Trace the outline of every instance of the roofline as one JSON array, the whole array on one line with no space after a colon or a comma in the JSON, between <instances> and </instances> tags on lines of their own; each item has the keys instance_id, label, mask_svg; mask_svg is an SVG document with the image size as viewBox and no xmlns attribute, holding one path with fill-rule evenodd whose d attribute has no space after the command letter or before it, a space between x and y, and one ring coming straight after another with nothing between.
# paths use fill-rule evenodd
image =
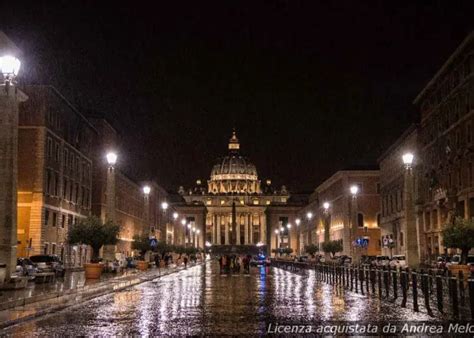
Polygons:
<instances>
[{"instance_id":1,"label":"roofline","mask_svg":"<svg viewBox=\"0 0 474 338\"><path fill-rule=\"evenodd\" d=\"M462 42L455 50L443 65L433 77L425 86L422 90L416 97L413 101L413 104L417 104L425 94L434 84L447 68L453 61L462 51L467 44L472 40L474 40L474 31L471 31L468 35Z\"/></svg>"},{"instance_id":2,"label":"roofline","mask_svg":"<svg viewBox=\"0 0 474 338\"><path fill-rule=\"evenodd\" d=\"M377 161L379 163L382 161L395 149L406 139L418 130L418 125L414 123L413 123L391 144L378 158Z\"/></svg>"},{"instance_id":3,"label":"roofline","mask_svg":"<svg viewBox=\"0 0 474 338\"><path fill-rule=\"evenodd\" d=\"M376 176L380 174L380 170L341 170L339 171L338 171L318 186L315 189L313 193L318 193L337 180L342 178L345 175L353 175Z\"/></svg>"}]
</instances>

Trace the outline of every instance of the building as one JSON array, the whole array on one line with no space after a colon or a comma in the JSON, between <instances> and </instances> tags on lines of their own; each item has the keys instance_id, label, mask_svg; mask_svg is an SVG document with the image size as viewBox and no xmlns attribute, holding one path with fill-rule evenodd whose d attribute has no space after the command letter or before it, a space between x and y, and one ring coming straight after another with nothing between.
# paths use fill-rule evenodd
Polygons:
<instances>
[{"instance_id":1,"label":"building","mask_svg":"<svg viewBox=\"0 0 474 338\"><path fill-rule=\"evenodd\" d=\"M419 152L420 157L418 174L420 181L418 222L420 229L421 260L428 260L447 251L443 248L441 232L443 225L450 221L454 215L467 218L474 216L474 142L473 138L474 112L474 31L460 45L414 100L414 104L420 109Z\"/></svg>"},{"instance_id":2,"label":"building","mask_svg":"<svg viewBox=\"0 0 474 338\"><path fill-rule=\"evenodd\" d=\"M365 168L361 170L343 170L336 173L317 187L311 196L309 205L304 208L300 217L310 224L307 236L312 244L321 244L327 240L341 240L343 244L343 254L352 256L356 254L365 255L375 255L380 254L380 230L379 225L380 219L379 170L371 167L369 171ZM350 189L355 185L359 188L356 197L351 194ZM352 227L356 222L357 226ZM328 234L325 229L329 229Z\"/></svg>"},{"instance_id":3,"label":"building","mask_svg":"<svg viewBox=\"0 0 474 338\"><path fill-rule=\"evenodd\" d=\"M78 246L70 248L66 245L67 233L69 227L80 219L91 214L92 160L94 142L98 135L97 131L92 124L55 89L50 86L27 86L22 88L30 99L20 104L19 111L18 176L18 246L17 255L23 257L41 253L58 255L68 264L78 264L87 259L87 248Z\"/></svg>"},{"instance_id":4,"label":"building","mask_svg":"<svg viewBox=\"0 0 474 338\"><path fill-rule=\"evenodd\" d=\"M389 256L396 255L408 255L407 248L407 221L407 213L405 193L405 174L406 170L401 157L406 153L413 153L417 158L419 153L418 148L418 131L416 125L413 125L408 129L382 154L378 160L380 169L380 193L382 206L380 224L382 240L382 254ZM418 168L415 162L412 169L415 176L415 196L418 196L418 186L419 180L417 177ZM415 223L411 225L417 227Z\"/></svg>"},{"instance_id":5,"label":"building","mask_svg":"<svg viewBox=\"0 0 474 338\"><path fill-rule=\"evenodd\" d=\"M217 160L212 167L211 174L206 186L201 180L197 180L195 187L186 190L182 187L178 188L182 201L173 204L181 218L175 220L176 226L181 225L176 237L176 243L198 246L202 247L205 243L216 245L250 245L264 247L269 251L278 247L287 247L296 248L297 236L297 229L295 225L296 214L302 205L293 203L289 192L284 185L279 190L273 186L271 180L266 180L262 186L256 167L248 158L241 155L239 142L235 131L229 141L227 155Z\"/></svg>"},{"instance_id":6,"label":"building","mask_svg":"<svg viewBox=\"0 0 474 338\"><path fill-rule=\"evenodd\" d=\"M135 235L141 235L145 234L153 236L160 240L166 240L167 227L164 212L160 206L167 200L167 192L155 182L145 182L139 183L127 176L120 168L120 146L119 137L116 130L106 119L96 116L89 116L89 120L98 132L98 136L95 141L93 151L93 169L92 178L93 182L92 199L92 213L105 221L110 220L120 225L119 241L113 250L114 253L120 253L127 256L132 254L131 244ZM117 164L112 167L106 162L106 154L112 151L117 152ZM145 185L150 187L150 192L146 195L143 189ZM112 189L108 190L107 184L112 184Z\"/></svg>"}]
</instances>

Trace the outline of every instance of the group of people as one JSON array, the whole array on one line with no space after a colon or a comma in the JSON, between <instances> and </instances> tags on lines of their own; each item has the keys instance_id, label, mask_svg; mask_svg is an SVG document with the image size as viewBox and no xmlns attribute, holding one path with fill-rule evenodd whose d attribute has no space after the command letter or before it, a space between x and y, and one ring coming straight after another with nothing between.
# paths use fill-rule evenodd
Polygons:
<instances>
[{"instance_id":1,"label":"group of people","mask_svg":"<svg viewBox=\"0 0 474 338\"><path fill-rule=\"evenodd\" d=\"M250 272L250 263L251 257L250 255L242 256L237 255L233 255L223 255L219 256L218 260L219 260L220 271L221 275L223 273L227 274L232 273L232 274L236 273L240 273L242 267L245 274Z\"/></svg>"}]
</instances>

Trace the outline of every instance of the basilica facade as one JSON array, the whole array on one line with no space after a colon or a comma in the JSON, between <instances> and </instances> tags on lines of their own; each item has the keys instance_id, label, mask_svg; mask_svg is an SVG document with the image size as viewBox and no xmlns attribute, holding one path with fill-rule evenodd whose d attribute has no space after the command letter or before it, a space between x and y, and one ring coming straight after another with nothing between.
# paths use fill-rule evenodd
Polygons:
<instances>
[{"instance_id":1,"label":"basilica facade","mask_svg":"<svg viewBox=\"0 0 474 338\"><path fill-rule=\"evenodd\" d=\"M296 203L285 186L275 188L269 178L262 183L259 179L256 166L247 158L241 154L240 143L234 131L228 143L228 152L224 157L218 158L212 168L206 184L198 178L194 187L189 188L179 187L180 200L172 204L176 212L174 222L174 243L200 247L212 245L253 245L265 248L269 253L271 249L278 247L296 247L298 240L298 230L295 223L297 211L301 208L301 203Z\"/></svg>"}]
</instances>

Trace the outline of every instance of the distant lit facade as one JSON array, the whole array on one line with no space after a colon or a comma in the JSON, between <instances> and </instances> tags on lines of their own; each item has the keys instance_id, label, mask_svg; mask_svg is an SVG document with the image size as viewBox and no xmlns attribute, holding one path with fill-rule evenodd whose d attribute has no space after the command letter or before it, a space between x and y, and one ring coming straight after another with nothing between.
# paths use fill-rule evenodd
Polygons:
<instances>
[{"instance_id":1,"label":"distant lit facade","mask_svg":"<svg viewBox=\"0 0 474 338\"><path fill-rule=\"evenodd\" d=\"M245 157L240 154L240 143L234 131L228 145L228 154L217 161L212 168L210 176L206 186L201 180L196 180L196 186L190 189L178 188L183 201L174 205L181 217L176 221L179 225L174 226L181 229L181 233L176 239L177 243L202 247L206 243L216 245L266 245L268 250L272 248L290 246L291 236L288 235L288 224L290 224L290 230L296 216L296 211L301 208L290 202L290 195L285 185L278 189L274 188L269 179L262 184L258 176L256 166ZM286 229L280 233L275 240L275 230L282 228ZM232 210L234 204L236 219L232 220ZM199 229L198 236L193 229ZM235 230L232 225L234 221Z\"/></svg>"}]
</instances>

